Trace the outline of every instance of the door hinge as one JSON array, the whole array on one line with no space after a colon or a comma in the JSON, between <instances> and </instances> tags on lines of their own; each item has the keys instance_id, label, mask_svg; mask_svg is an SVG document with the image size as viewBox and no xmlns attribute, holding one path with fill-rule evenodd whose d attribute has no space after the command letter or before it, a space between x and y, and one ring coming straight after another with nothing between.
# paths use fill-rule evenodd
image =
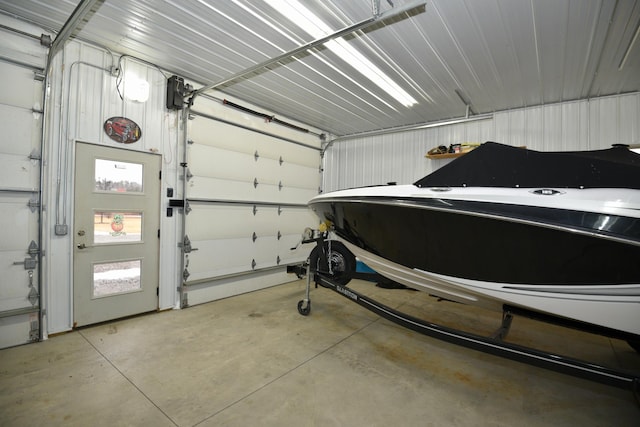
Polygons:
<instances>
[{"instance_id":1,"label":"door hinge","mask_svg":"<svg viewBox=\"0 0 640 427\"><path fill-rule=\"evenodd\" d=\"M34 148L28 157L31 160L41 160L41 154Z\"/></svg>"},{"instance_id":2,"label":"door hinge","mask_svg":"<svg viewBox=\"0 0 640 427\"><path fill-rule=\"evenodd\" d=\"M36 195L34 198L30 199L27 205L30 208L31 212L35 212L40 206L40 202L38 200Z\"/></svg>"},{"instance_id":3,"label":"door hinge","mask_svg":"<svg viewBox=\"0 0 640 427\"><path fill-rule=\"evenodd\" d=\"M162 178L162 171L159 171L159 180L163 179Z\"/></svg>"},{"instance_id":4,"label":"door hinge","mask_svg":"<svg viewBox=\"0 0 640 427\"><path fill-rule=\"evenodd\" d=\"M22 261L17 261L12 264L15 265L24 265L25 270L35 270L38 261L37 256L40 252L39 248L36 242L32 240L28 248L27 253L30 257L26 258Z\"/></svg>"},{"instance_id":5,"label":"door hinge","mask_svg":"<svg viewBox=\"0 0 640 427\"><path fill-rule=\"evenodd\" d=\"M159 287L157 287L156 290L156 295L159 296Z\"/></svg>"},{"instance_id":6,"label":"door hinge","mask_svg":"<svg viewBox=\"0 0 640 427\"><path fill-rule=\"evenodd\" d=\"M178 247L182 248L183 253L189 253L193 251L197 251L199 249L197 248L192 248L190 238L189 240L188 235L184 235L183 242L178 243Z\"/></svg>"},{"instance_id":7,"label":"door hinge","mask_svg":"<svg viewBox=\"0 0 640 427\"><path fill-rule=\"evenodd\" d=\"M160 229L157 230L157 236L159 240L160 237Z\"/></svg>"}]
</instances>

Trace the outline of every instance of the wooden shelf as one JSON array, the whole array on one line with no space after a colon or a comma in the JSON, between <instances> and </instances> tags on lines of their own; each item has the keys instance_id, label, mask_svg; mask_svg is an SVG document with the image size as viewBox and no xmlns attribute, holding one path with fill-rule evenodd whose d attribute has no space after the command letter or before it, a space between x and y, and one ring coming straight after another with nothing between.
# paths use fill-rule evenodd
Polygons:
<instances>
[{"instance_id":1,"label":"wooden shelf","mask_svg":"<svg viewBox=\"0 0 640 427\"><path fill-rule=\"evenodd\" d=\"M430 159L447 159L459 157L463 155L468 153L469 151L466 152L452 153L435 154L433 155L428 154L424 156Z\"/></svg>"},{"instance_id":2,"label":"wooden shelf","mask_svg":"<svg viewBox=\"0 0 640 427\"><path fill-rule=\"evenodd\" d=\"M475 148L477 148L478 147L473 147L473 148L469 150L456 153L450 153L436 154L430 155L432 154L426 154L425 157L431 159L447 159L456 158L466 154L470 152ZM526 145L522 146L518 147L526 149Z\"/></svg>"}]
</instances>

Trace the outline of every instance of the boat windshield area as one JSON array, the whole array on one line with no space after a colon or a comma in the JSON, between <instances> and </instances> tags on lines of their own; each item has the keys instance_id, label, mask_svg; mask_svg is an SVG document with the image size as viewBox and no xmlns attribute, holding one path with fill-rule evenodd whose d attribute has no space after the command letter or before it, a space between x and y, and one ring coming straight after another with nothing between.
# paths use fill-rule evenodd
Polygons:
<instances>
[{"instance_id":1,"label":"boat windshield area","mask_svg":"<svg viewBox=\"0 0 640 427\"><path fill-rule=\"evenodd\" d=\"M633 152L626 147L620 146L602 150L569 152L542 152L491 142L486 142L480 146L414 183L418 187L490 187L523 188L617 188L640 189L640 155Z\"/></svg>"}]
</instances>

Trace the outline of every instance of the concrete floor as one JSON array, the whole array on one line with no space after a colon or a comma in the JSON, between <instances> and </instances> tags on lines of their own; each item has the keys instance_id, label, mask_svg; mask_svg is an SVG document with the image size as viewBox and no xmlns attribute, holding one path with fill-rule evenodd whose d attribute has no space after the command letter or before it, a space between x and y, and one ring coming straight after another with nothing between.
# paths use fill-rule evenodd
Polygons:
<instances>
[{"instance_id":1,"label":"concrete floor","mask_svg":"<svg viewBox=\"0 0 640 427\"><path fill-rule=\"evenodd\" d=\"M147 315L90 327L52 338L47 341L0 351L0 425L5 426L249 426L617 426L640 426L640 407L630 391L614 388L473 351L411 332L376 316L330 290L319 288L312 291L312 312L307 318L297 314L296 305L303 295L304 281L300 281L187 309ZM515 320L508 340L540 347L610 366L640 372L640 356L623 342L543 325L535 327L525 319ZM437 300L419 291L378 289L366 282L353 281L352 287L403 311L455 326L463 324L473 332L492 332L499 323L500 315Z\"/></svg>"}]
</instances>

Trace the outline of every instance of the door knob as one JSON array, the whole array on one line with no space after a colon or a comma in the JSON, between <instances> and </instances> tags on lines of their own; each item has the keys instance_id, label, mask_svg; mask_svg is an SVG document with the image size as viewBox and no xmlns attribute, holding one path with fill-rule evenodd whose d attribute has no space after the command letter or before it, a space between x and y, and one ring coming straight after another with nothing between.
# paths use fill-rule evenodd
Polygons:
<instances>
[{"instance_id":1,"label":"door knob","mask_svg":"<svg viewBox=\"0 0 640 427\"><path fill-rule=\"evenodd\" d=\"M87 246L83 243L76 246L78 247L76 248L81 249L85 249L86 247Z\"/></svg>"}]
</instances>

